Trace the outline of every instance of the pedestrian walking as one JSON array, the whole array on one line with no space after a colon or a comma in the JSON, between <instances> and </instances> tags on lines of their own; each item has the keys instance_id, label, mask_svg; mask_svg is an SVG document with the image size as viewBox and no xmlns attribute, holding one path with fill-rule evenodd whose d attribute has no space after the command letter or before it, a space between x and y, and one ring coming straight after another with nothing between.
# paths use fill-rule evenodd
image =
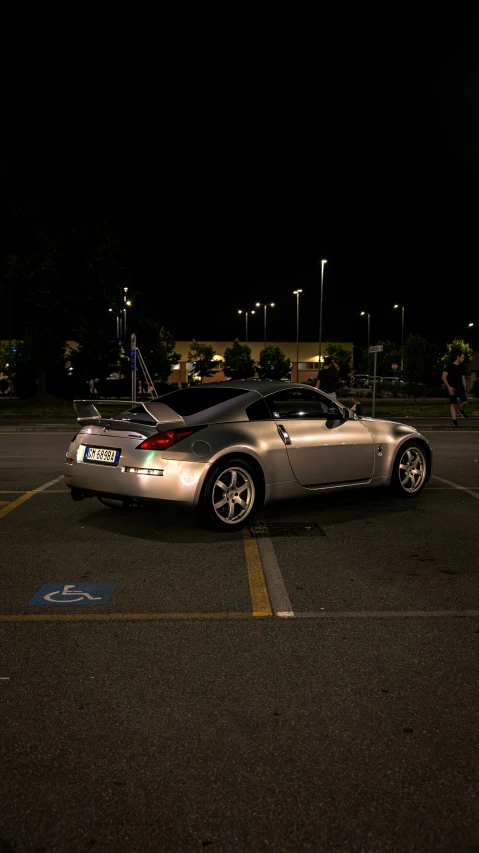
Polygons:
<instances>
[{"instance_id":1,"label":"pedestrian walking","mask_svg":"<svg viewBox=\"0 0 479 853\"><path fill-rule=\"evenodd\" d=\"M336 390L336 384L339 373L339 367L336 362L335 363L331 357L327 356L324 359L324 368L320 369L318 372L316 383L316 388L321 390L334 399L337 399Z\"/></svg>"},{"instance_id":2,"label":"pedestrian walking","mask_svg":"<svg viewBox=\"0 0 479 853\"><path fill-rule=\"evenodd\" d=\"M460 400L459 411L462 418L467 418L468 416L465 410L467 404L466 381L465 375L467 370L464 365L465 355L461 350L454 350L451 355L451 362L447 364L442 374L442 381L449 393L450 408L452 419L452 424L454 428L458 428L456 409L456 401Z\"/></svg>"}]
</instances>

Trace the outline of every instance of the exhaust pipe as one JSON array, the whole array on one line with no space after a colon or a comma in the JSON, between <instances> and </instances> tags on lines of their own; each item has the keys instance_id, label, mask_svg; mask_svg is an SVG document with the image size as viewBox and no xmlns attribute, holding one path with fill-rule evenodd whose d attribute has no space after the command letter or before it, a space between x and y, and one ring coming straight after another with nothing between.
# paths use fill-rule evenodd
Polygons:
<instances>
[{"instance_id":1,"label":"exhaust pipe","mask_svg":"<svg viewBox=\"0 0 479 853\"><path fill-rule=\"evenodd\" d=\"M71 491L71 496L74 502L75 501L81 501L85 499L87 497L84 492L79 489L75 488L74 487Z\"/></svg>"}]
</instances>

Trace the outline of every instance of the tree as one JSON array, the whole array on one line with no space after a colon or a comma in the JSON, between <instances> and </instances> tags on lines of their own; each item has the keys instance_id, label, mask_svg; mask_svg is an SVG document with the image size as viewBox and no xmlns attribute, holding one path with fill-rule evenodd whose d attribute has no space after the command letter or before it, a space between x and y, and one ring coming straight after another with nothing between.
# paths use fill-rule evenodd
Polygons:
<instances>
[{"instance_id":1,"label":"tree","mask_svg":"<svg viewBox=\"0 0 479 853\"><path fill-rule=\"evenodd\" d=\"M441 359L441 364L444 366L452 361L452 352L455 350L459 350L465 354L465 365L468 366L473 356L473 350L471 346L462 339L455 338L454 340L446 345L446 350Z\"/></svg>"},{"instance_id":2,"label":"tree","mask_svg":"<svg viewBox=\"0 0 479 853\"><path fill-rule=\"evenodd\" d=\"M232 346L225 349L224 356L224 365L223 369L226 376L235 379L247 379L254 376L254 362L251 356L251 348L246 344L241 343L236 338Z\"/></svg>"},{"instance_id":3,"label":"tree","mask_svg":"<svg viewBox=\"0 0 479 853\"><path fill-rule=\"evenodd\" d=\"M396 343L388 340L382 341L380 340L376 343L383 346L383 350L377 353L377 376L393 376L394 372L391 365L394 363L400 364L401 358L400 348L397 347ZM373 375L374 353L369 354L369 373Z\"/></svg>"},{"instance_id":4,"label":"tree","mask_svg":"<svg viewBox=\"0 0 479 853\"><path fill-rule=\"evenodd\" d=\"M69 357L73 370L74 394L89 395L88 383L93 380L93 389L98 392L98 384L104 384L112 372L121 371L122 361L125 366L127 361L121 350L121 343L106 332L102 318L93 318L83 325L78 336L78 350L72 352Z\"/></svg>"},{"instance_id":5,"label":"tree","mask_svg":"<svg viewBox=\"0 0 479 853\"><path fill-rule=\"evenodd\" d=\"M327 354L338 364L340 377L346 380L351 369L351 364L352 352L349 350L340 346L339 344L329 343L326 348Z\"/></svg>"},{"instance_id":6,"label":"tree","mask_svg":"<svg viewBox=\"0 0 479 853\"><path fill-rule=\"evenodd\" d=\"M148 319L139 321L137 333L137 343L152 379L161 382L167 382L172 370L172 365L177 364L182 356L175 351L176 341L171 333L157 323Z\"/></svg>"},{"instance_id":7,"label":"tree","mask_svg":"<svg viewBox=\"0 0 479 853\"><path fill-rule=\"evenodd\" d=\"M290 361L279 347L274 345L268 345L261 351L257 368L260 377L266 379L282 379L290 374Z\"/></svg>"},{"instance_id":8,"label":"tree","mask_svg":"<svg viewBox=\"0 0 479 853\"><path fill-rule=\"evenodd\" d=\"M94 235L89 235L88 240L90 244L85 267L85 281L88 291L87 298L101 299L108 307L114 307L118 312L125 307L124 298L124 288L127 276L118 237L109 222L103 221L96 226ZM128 298L134 294L129 289Z\"/></svg>"},{"instance_id":9,"label":"tree","mask_svg":"<svg viewBox=\"0 0 479 853\"><path fill-rule=\"evenodd\" d=\"M201 382L203 382L204 377L212 376L211 370L214 365L214 357L216 353L212 346L208 344L201 343L193 339L190 351L188 353L188 359L195 363L195 372L199 374L201 378Z\"/></svg>"},{"instance_id":10,"label":"tree","mask_svg":"<svg viewBox=\"0 0 479 853\"><path fill-rule=\"evenodd\" d=\"M25 387L39 394L48 393L48 372L57 370L64 357L67 337L69 306L69 296L62 284L60 265L60 244L58 239L40 228L29 244L22 247L23 255L11 253L7 259L5 279L11 289L22 288L23 324L22 336L23 342L19 348L16 367L18 380L27 379Z\"/></svg>"},{"instance_id":11,"label":"tree","mask_svg":"<svg viewBox=\"0 0 479 853\"><path fill-rule=\"evenodd\" d=\"M441 368L440 364L439 351L437 345L428 343L430 342L420 335L414 335L410 334L407 338L404 345L404 374L401 378L407 382L416 385L420 384L431 386L438 386L440 382Z\"/></svg>"}]
</instances>

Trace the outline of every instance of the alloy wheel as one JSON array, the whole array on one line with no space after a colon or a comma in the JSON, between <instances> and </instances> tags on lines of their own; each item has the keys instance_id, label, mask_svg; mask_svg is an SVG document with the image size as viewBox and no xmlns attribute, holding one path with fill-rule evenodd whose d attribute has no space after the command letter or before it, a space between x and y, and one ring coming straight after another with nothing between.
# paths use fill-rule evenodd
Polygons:
<instances>
[{"instance_id":1,"label":"alloy wheel","mask_svg":"<svg viewBox=\"0 0 479 853\"><path fill-rule=\"evenodd\" d=\"M232 466L220 473L215 480L212 490L212 503L215 515L223 523L234 525L243 521L250 512L253 506L255 498L255 488L252 476L243 468L236 466Z\"/></svg>"},{"instance_id":2,"label":"alloy wheel","mask_svg":"<svg viewBox=\"0 0 479 853\"><path fill-rule=\"evenodd\" d=\"M424 483L427 471L427 465L424 453L421 448L413 446L409 446L401 456L398 468L400 485L404 491L411 494L420 490Z\"/></svg>"}]
</instances>

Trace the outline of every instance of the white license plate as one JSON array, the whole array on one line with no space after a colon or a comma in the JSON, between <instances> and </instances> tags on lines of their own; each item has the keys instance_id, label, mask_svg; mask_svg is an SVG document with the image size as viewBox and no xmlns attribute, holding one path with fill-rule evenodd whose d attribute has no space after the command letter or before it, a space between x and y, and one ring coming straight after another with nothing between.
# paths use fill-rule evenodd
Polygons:
<instances>
[{"instance_id":1,"label":"white license plate","mask_svg":"<svg viewBox=\"0 0 479 853\"><path fill-rule=\"evenodd\" d=\"M93 447L88 446L85 450L83 462L88 462L109 465L117 465L121 451L116 449Z\"/></svg>"}]
</instances>

